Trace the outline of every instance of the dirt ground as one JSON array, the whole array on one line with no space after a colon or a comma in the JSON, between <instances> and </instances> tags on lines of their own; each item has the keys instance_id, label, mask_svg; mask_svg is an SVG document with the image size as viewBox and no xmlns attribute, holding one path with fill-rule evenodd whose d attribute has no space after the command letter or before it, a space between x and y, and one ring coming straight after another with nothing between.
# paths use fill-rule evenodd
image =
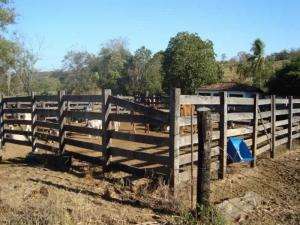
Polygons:
<instances>
[{"instance_id":1,"label":"dirt ground","mask_svg":"<svg viewBox=\"0 0 300 225\"><path fill-rule=\"evenodd\" d=\"M172 199L167 188L159 179L152 182L144 178L140 179L121 172L112 172L104 174L100 168L89 166L80 162L74 162L70 172L63 172L55 171L48 166L34 161L25 160L26 155L30 152L30 148L11 144L7 144L2 163L0 165L0 224L94 224L189 224L188 220L183 223L179 216L174 214L181 206L181 199ZM300 184L299 180L300 164L300 149L292 151L283 151L273 160L266 156L258 160L258 166L253 170L247 165L230 166L230 173L225 180L212 182L212 203L218 203L230 198L242 196L248 191L253 191L263 197L263 203L254 211L248 214L241 224L300 224Z\"/></svg>"}]
</instances>

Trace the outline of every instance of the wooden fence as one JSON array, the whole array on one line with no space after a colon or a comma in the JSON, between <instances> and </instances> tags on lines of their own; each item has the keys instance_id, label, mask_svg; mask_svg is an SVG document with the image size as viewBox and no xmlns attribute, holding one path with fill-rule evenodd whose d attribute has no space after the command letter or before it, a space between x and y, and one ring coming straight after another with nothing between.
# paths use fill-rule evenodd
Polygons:
<instances>
[{"instance_id":1,"label":"wooden fence","mask_svg":"<svg viewBox=\"0 0 300 225\"><path fill-rule=\"evenodd\" d=\"M142 174L156 172L164 174L169 177L173 188L179 187L180 183L191 178L189 169L191 162L197 162L197 130L193 125L197 126L197 118L195 112L188 116L182 116L181 109L186 106L209 107L212 113L213 124L211 157L212 156L211 170L216 172L219 178L223 178L226 174L227 160L227 137L238 136L243 137L247 144L251 148L254 159L251 166L255 166L257 156L268 151L271 157L276 156L276 147L287 143L290 150L293 145L293 139L300 138L300 99L291 97L283 98L272 96L267 97L256 95L252 98L228 97L226 91L217 96L181 95L180 89L173 89L170 94L168 108L160 110L137 103L130 99L112 95L110 90L104 90L98 95L68 95L61 91L56 95L48 96L32 94L31 96L11 97L2 97L0 107L0 135L1 147L7 143L11 143L31 146L33 151L38 148L53 152L59 155L69 154L76 158L93 163L103 163L107 166L112 165L122 170L129 172ZM169 132L134 133L128 130L113 130L110 125L111 121L129 124L133 123L142 124L155 124L159 126L170 126ZM67 122L69 118L93 119L102 120L102 130ZM96 143L67 136L67 132L75 132L80 134L98 136L100 141ZM74 151L69 147L82 148L101 153L98 157ZM30 138L26 140L18 140L10 138L8 134L22 135ZM9 129L9 125L19 125L31 128L15 130ZM31 114L30 121L18 117L22 113ZM41 131L41 128L56 130L55 134ZM133 149L127 147L127 142L134 143L137 148ZM93 111L84 110L89 105L93 105ZM54 144L47 143L50 139ZM47 117L55 119L44 119Z\"/></svg>"}]
</instances>

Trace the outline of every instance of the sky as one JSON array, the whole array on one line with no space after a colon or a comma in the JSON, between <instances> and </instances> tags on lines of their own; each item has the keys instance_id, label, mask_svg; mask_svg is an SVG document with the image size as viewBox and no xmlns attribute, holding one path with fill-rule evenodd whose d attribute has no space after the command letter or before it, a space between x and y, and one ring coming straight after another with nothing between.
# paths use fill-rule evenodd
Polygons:
<instances>
[{"instance_id":1,"label":"sky","mask_svg":"<svg viewBox=\"0 0 300 225\"><path fill-rule=\"evenodd\" d=\"M14 0L14 7L18 15L16 24L10 27L10 32L16 32L22 42L38 56L37 69L43 70L61 69L63 56L70 50L86 51L97 54L104 43L111 39L120 38L127 40L129 49L133 52L141 46L145 46L153 52L166 49L170 38L182 31L195 32L204 40L209 39L213 41L216 54L220 58L221 54L226 54L227 58L231 58L241 51L249 52L254 39L260 38L265 42L267 54L285 49L300 48L300 0L83 0Z\"/></svg>"}]
</instances>

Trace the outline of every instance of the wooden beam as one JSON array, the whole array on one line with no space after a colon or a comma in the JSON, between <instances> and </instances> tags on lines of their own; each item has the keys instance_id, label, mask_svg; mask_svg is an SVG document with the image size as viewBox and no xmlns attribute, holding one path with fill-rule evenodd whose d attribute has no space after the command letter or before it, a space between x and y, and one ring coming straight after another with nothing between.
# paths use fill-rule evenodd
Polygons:
<instances>
[{"instance_id":1,"label":"wooden beam","mask_svg":"<svg viewBox=\"0 0 300 225\"><path fill-rule=\"evenodd\" d=\"M4 105L3 96L1 93L0 98L0 150L2 150L4 146L4 120L3 115L4 117L4 111L3 113Z\"/></svg>"},{"instance_id":2,"label":"wooden beam","mask_svg":"<svg viewBox=\"0 0 300 225\"><path fill-rule=\"evenodd\" d=\"M221 95L221 101L222 111L220 117L220 149L221 147L220 156L220 162L219 179L223 179L224 178L226 174L227 162L227 121L228 118L227 115L228 111L227 100L227 92L222 92Z\"/></svg>"},{"instance_id":3,"label":"wooden beam","mask_svg":"<svg viewBox=\"0 0 300 225\"><path fill-rule=\"evenodd\" d=\"M277 96L273 95L271 97L271 132L272 136L271 141L271 150L270 154L271 158L274 158L275 156L275 150L276 134L276 97Z\"/></svg>"},{"instance_id":4,"label":"wooden beam","mask_svg":"<svg viewBox=\"0 0 300 225\"><path fill-rule=\"evenodd\" d=\"M36 124L37 116L36 111L36 107L35 94L33 91L31 94L31 124L32 122L31 126L32 138L31 136L32 140L31 142L32 146L32 152L35 152L36 150L36 145L37 141L36 132L37 131Z\"/></svg>"},{"instance_id":5,"label":"wooden beam","mask_svg":"<svg viewBox=\"0 0 300 225\"><path fill-rule=\"evenodd\" d=\"M180 99L181 91L179 88L175 88L171 90L170 97L170 136L169 157L170 161L169 165L170 183L172 190L173 188L174 195L177 191L177 189L180 181L179 180L179 167L180 161L179 163L180 147L180 128L179 124L180 112L180 105L181 107Z\"/></svg>"},{"instance_id":6,"label":"wooden beam","mask_svg":"<svg viewBox=\"0 0 300 225\"><path fill-rule=\"evenodd\" d=\"M288 127L289 131L288 132L288 146L289 150L292 150L293 148L293 128L292 130L293 126L293 96L289 96L289 110Z\"/></svg>"},{"instance_id":7,"label":"wooden beam","mask_svg":"<svg viewBox=\"0 0 300 225\"><path fill-rule=\"evenodd\" d=\"M64 128L65 118L64 114L65 108L65 103L63 99L64 94L65 96L65 91L59 91L58 95L59 97L58 107L59 115L59 153L60 155L64 154L65 146L65 132Z\"/></svg>"},{"instance_id":8,"label":"wooden beam","mask_svg":"<svg viewBox=\"0 0 300 225\"><path fill-rule=\"evenodd\" d=\"M103 89L102 96L102 140L103 152L105 164L106 169L107 169L111 161L111 156L110 147L111 143L110 136L109 127L110 119L109 121L109 116L111 112L111 101L109 101L109 97L111 96L111 90L109 89Z\"/></svg>"},{"instance_id":9,"label":"wooden beam","mask_svg":"<svg viewBox=\"0 0 300 225\"><path fill-rule=\"evenodd\" d=\"M254 98L254 106L253 111L254 109L253 116L253 127L252 138L253 142L252 147L252 153L253 161L251 163L251 167L255 167L256 165L256 153L257 149L258 129L258 118L259 104L258 106L259 100L259 94L257 93Z\"/></svg>"},{"instance_id":10,"label":"wooden beam","mask_svg":"<svg viewBox=\"0 0 300 225\"><path fill-rule=\"evenodd\" d=\"M211 143L212 123L210 111L205 111L199 112L198 110L197 114L198 120L198 141L199 145L198 152L198 159L197 164L198 168L197 179L197 205L210 205L210 177L211 155ZM228 93L224 92L221 98L221 103L223 103L227 106L226 98ZM227 107L226 110L227 113ZM226 167L225 170L226 173Z\"/></svg>"}]
</instances>

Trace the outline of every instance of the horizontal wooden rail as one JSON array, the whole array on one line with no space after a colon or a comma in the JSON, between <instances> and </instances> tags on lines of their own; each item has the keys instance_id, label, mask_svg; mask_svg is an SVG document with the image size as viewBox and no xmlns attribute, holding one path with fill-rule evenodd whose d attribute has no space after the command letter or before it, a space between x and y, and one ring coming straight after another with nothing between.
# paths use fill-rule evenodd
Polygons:
<instances>
[{"instance_id":1,"label":"horizontal wooden rail","mask_svg":"<svg viewBox=\"0 0 300 225\"><path fill-rule=\"evenodd\" d=\"M65 144L71 145L76 147L83 148L91 150L100 152L104 150L103 149L102 145L89 142L76 140L74 139L69 138L65 138Z\"/></svg>"},{"instance_id":2,"label":"horizontal wooden rail","mask_svg":"<svg viewBox=\"0 0 300 225\"><path fill-rule=\"evenodd\" d=\"M204 104L211 105L219 105L220 103L220 97L210 96L191 95L180 95L180 104L183 105L191 105L189 104L198 105L206 105Z\"/></svg>"},{"instance_id":3,"label":"horizontal wooden rail","mask_svg":"<svg viewBox=\"0 0 300 225\"><path fill-rule=\"evenodd\" d=\"M31 142L29 141L22 140L18 140L7 138L5 136L4 140L5 142L15 144L27 146L31 146Z\"/></svg>"},{"instance_id":4,"label":"horizontal wooden rail","mask_svg":"<svg viewBox=\"0 0 300 225\"><path fill-rule=\"evenodd\" d=\"M4 120L4 123L8 125L31 125L31 120L21 120L11 119L7 119L9 120Z\"/></svg>"},{"instance_id":5,"label":"horizontal wooden rail","mask_svg":"<svg viewBox=\"0 0 300 225\"><path fill-rule=\"evenodd\" d=\"M36 114L39 115L53 117L58 117L59 115L59 111L54 109L41 109L37 108L35 111Z\"/></svg>"},{"instance_id":6,"label":"horizontal wooden rail","mask_svg":"<svg viewBox=\"0 0 300 225\"><path fill-rule=\"evenodd\" d=\"M109 117L109 120L113 121L126 122L132 123L130 122L137 123L141 123L143 124L148 123L160 125L161 124L165 124L165 123L159 120L153 119L155 118L150 118L144 115L139 115L121 114L111 113Z\"/></svg>"},{"instance_id":7,"label":"horizontal wooden rail","mask_svg":"<svg viewBox=\"0 0 300 225\"><path fill-rule=\"evenodd\" d=\"M230 105L252 105L254 104L254 100L253 98L237 97L228 97L227 100L228 101L227 104Z\"/></svg>"},{"instance_id":8,"label":"horizontal wooden rail","mask_svg":"<svg viewBox=\"0 0 300 225\"><path fill-rule=\"evenodd\" d=\"M59 137L54 135L48 134L47 133L35 132L35 137L39 138L40 140L47 141L52 141L59 142Z\"/></svg>"},{"instance_id":9,"label":"horizontal wooden rail","mask_svg":"<svg viewBox=\"0 0 300 225\"><path fill-rule=\"evenodd\" d=\"M100 95L64 95L63 100L64 101L81 102L101 102L102 100L102 96Z\"/></svg>"},{"instance_id":10,"label":"horizontal wooden rail","mask_svg":"<svg viewBox=\"0 0 300 225\"><path fill-rule=\"evenodd\" d=\"M19 96L17 97L5 97L1 100L5 103L14 102L31 102L31 96Z\"/></svg>"},{"instance_id":11,"label":"horizontal wooden rail","mask_svg":"<svg viewBox=\"0 0 300 225\"><path fill-rule=\"evenodd\" d=\"M9 134L15 134L20 135L31 136L32 134L32 132L30 131L16 130L4 129L4 133Z\"/></svg>"},{"instance_id":12,"label":"horizontal wooden rail","mask_svg":"<svg viewBox=\"0 0 300 225\"><path fill-rule=\"evenodd\" d=\"M259 100L258 104L261 105L270 105L271 103L271 99L269 98L267 99L259 99Z\"/></svg>"},{"instance_id":13,"label":"horizontal wooden rail","mask_svg":"<svg viewBox=\"0 0 300 225\"><path fill-rule=\"evenodd\" d=\"M76 126L70 125L64 125L64 130L70 132L75 132L83 134L91 135L96 136L101 136L102 132L102 130L93 128L85 127Z\"/></svg>"},{"instance_id":14,"label":"horizontal wooden rail","mask_svg":"<svg viewBox=\"0 0 300 225\"><path fill-rule=\"evenodd\" d=\"M161 137L148 135L140 134L132 134L119 131L112 131L110 132L111 138L128 141L137 142L153 145L160 145L158 146L168 145L169 141L168 137Z\"/></svg>"},{"instance_id":15,"label":"horizontal wooden rail","mask_svg":"<svg viewBox=\"0 0 300 225\"><path fill-rule=\"evenodd\" d=\"M35 95L35 101L52 102L57 102L59 99L58 95Z\"/></svg>"},{"instance_id":16,"label":"horizontal wooden rail","mask_svg":"<svg viewBox=\"0 0 300 225\"><path fill-rule=\"evenodd\" d=\"M19 113L17 114L26 113L31 113L31 108L5 108L4 110L3 108L3 113L10 114L15 114Z\"/></svg>"},{"instance_id":17,"label":"horizontal wooden rail","mask_svg":"<svg viewBox=\"0 0 300 225\"><path fill-rule=\"evenodd\" d=\"M92 112L76 111L65 111L64 113L66 117L82 118L90 120L102 120L102 113L98 112Z\"/></svg>"},{"instance_id":18,"label":"horizontal wooden rail","mask_svg":"<svg viewBox=\"0 0 300 225\"><path fill-rule=\"evenodd\" d=\"M135 111L143 114L147 116L148 117L167 123L169 122L169 113L166 113L160 110L159 110L152 108L147 107L136 103L131 102L121 99L111 96L109 98L111 102L119 106L126 108L126 109Z\"/></svg>"},{"instance_id":19,"label":"horizontal wooden rail","mask_svg":"<svg viewBox=\"0 0 300 225\"><path fill-rule=\"evenodd\" d=\"M55 123L46 121L36 121L35 124L37 126L47 128L55 129L59 129L59 123Z\"/></svg>"},{"instance_id":20,"label":"horizontal wooden rail","mask_svg":"<svg viewBox=\"0 0 300 225\"><path fill-rule=\"evenodd\" d=\"M119 156L126 157L126 159L132 159L144 161L154 163L165 165L168 165L169 161L169 157L168 156L158 155L151 153L142 152L138 151L129 150L113 147L111 147L110 150L112 155L115 156Z\"/></svg>"}]
</instances>

